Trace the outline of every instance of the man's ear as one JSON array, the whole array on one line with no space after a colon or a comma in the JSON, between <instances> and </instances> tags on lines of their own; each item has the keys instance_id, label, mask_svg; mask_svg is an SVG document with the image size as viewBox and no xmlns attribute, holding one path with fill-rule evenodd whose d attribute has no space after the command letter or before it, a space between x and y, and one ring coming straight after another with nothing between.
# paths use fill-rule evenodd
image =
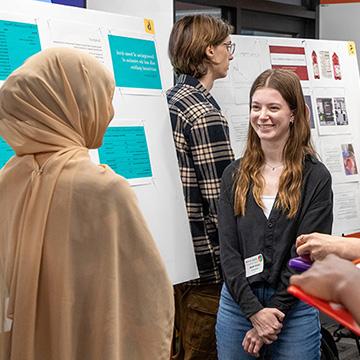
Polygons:
<instances>
[{"instance_id":1,"label":"man's ear","mask_svg":"<svg viewBox=\"0 0 360 360\"><path fill-rule=\"evenodd\" d=\"M210 61L213 57L215 52L214 51L214 46L212 45L208 45L205 51L205 53L209 60L210 58Z\"/></svg>"}]
</instances>

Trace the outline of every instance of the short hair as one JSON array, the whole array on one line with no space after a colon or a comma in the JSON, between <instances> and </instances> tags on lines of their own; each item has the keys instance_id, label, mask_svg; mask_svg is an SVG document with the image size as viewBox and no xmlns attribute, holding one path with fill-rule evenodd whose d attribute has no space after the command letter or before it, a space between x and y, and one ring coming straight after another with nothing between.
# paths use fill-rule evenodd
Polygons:
<instances>
[{"instance_id":1,"label":"short hair","mask_svg":"<svg viewBox=\"0 0 360 360\"><path fill-rule=\"evenodd\" d=\"M176 74L187 74L199 78L207 73L209 61L206 55L206 48L210 45L217 46L223 41L232 33L233 27L221 19L212 16L202 15L194 15L186 16L178 20L174 25L170 35L168 53L173 67Z\"/></svg>"}]
</instances>

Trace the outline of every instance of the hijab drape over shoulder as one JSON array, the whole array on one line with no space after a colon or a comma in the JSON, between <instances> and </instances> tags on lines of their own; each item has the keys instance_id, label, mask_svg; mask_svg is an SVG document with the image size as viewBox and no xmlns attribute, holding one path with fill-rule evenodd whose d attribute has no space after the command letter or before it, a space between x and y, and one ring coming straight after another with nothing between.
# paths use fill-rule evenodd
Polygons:
<instances>
[{"instance_id":1,"label":"hijab drape over shoulder","mask_svg":"<svg viewBox=\"0 0 360 360\"><path fill-rule=\"evenodd\" d=\"M172 290L159 254L137 205L135 197L125 180L107 168L93 164L89 158L88 149L100 147L106 129L113 115L112 98L114 87L112 76L95 58L75 50L57 48L46 50L30 58L8 78L0 90L0 134L17 153L0 172L0 340L2 359L11 360L106 360L169 359L173 315Z\"/></svg>"}]
</instances>

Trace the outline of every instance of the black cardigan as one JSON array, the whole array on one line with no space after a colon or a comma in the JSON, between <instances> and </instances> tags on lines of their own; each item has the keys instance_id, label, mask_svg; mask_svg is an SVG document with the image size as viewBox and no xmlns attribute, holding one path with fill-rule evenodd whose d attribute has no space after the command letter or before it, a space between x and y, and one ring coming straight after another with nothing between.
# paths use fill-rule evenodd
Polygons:
<instances>
[{"instance_id":1,"label":"black cardigan","mask_svg":"<svg viewBox=\"0 0 360 360\"><path fill-rule=\"evenodd\" d=\"M331 233L333 217L332 212L332 203L331 177L329 172L323 164L313 157L307 156L305 162L300 206L294 218L288 219L285 213L273 206L268 220L262 210L256 203L251 190L248 192L245 216L234 216L234 194L233 183L234 175L239 167L241 160L236 160L225 169L222 180L218 211L220 250L221 264L225 282L234 300L238 303L243 314L248 318L263 308L261 304L251 289L250 284L266 284L277 290L267 306L276 308L286 313L296 301L286 290L289 283L289 278L294 272L287 265L289 259L296 256L295 243L297 235L314 232ZM264 272L245 278L244 259L262 253L264 260Z\"/></svg>"}]
</instances>

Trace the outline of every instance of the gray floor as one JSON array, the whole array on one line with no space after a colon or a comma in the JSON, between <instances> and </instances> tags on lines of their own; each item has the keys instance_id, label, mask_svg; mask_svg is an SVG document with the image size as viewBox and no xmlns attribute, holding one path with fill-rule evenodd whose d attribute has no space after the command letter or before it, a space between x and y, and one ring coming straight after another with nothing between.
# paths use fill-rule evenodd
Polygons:
<instances>
[{"instance_id":1,"label":"gray floor","mask_svg":"<svg viewBox=\"0 0 360 360\"><path fill-rule=\"evenodd\" d=\"M359 352L354 339L346 338L341 338L339 342L336 343L339 354L339 360L355 360L360 359L360 357ZM324 318L326 317L321 316L322 320L322 324L332 335L337 328L338 328L338 324L331 320L327 319Z\"/></svg>"}]
</instances>

